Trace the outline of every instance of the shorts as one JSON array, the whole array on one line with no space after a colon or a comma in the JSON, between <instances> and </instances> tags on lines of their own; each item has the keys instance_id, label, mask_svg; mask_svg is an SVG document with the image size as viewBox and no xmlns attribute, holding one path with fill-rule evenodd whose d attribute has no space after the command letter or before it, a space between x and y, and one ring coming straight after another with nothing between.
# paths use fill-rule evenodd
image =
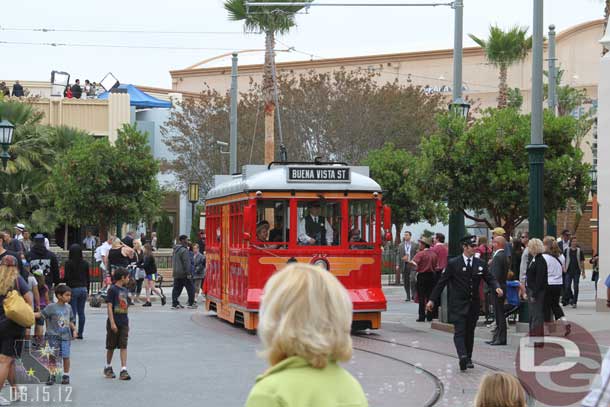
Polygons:
<instances>
[{"instance_id":1,"label":"shorts","mask_svg":"<svg viewBox=\"0 0 610 407\"><path fill-rule=\"evenodd\" d=\"M106 344L106 350L121 349L127 349L128 340L129 326L127 325L117 325L118 330L116 333L112 331L110 325L110 321L107 320L106 329L107 329Z\"/></svg>"},{"instance_id":2,"label":"shorts","mask_svg":"<svg viewBox=\"0 0 610 407\"><path fill-rule=\"evenodd\" d=\"M156 274L146 274L145 278L147 279L145 280L149 280L156 281L157 277Z\"/></svg>"},{"instance_id":3,"label":"shorts","mask_svg":"<svg viewBox=\"0 0 610 407\"><path fill-rule=\"evenodd\" d=\"M6 356L14 358L20 356L23 345L23 341L21 338L9 337L0 337L0 354Z\"/></svg>"},{"instance_id":4,"label":"shorts","mask_svg":"<svg viewBox=\"0 0 610 407\"><path fill-rule=\"evenodd\" d=\"M44 326L45 322L44 318L36 318L36 324L34 325L39 326Z\"/></svg>"},{"instance_id":5,"label":"shorts","mask_svg":"<svg viewBox=\"0 0 610 407\"><path fill-rule=\"evenodd\" d=\"M47 336L46 339L49 346L55 350L54 356L64 358L70 358L70 349L71 341L63 339L57 336Z\"/></svg>"}]
</instances>

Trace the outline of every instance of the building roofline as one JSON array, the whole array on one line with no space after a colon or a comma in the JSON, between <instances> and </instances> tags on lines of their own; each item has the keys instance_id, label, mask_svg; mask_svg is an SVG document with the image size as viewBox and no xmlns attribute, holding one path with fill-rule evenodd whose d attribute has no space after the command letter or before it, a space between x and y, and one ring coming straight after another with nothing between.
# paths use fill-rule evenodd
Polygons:
<instances>
[{"instance_id":1,"label":"building roofline","mask_svg":"<svg viewBox=\"0 0 610 407\"><path fill-rule=\"evenodd\" d=\"M447 58L453 58L453 49L442 49L438 50L432 50L409 52L344 57L312 60L310 61L303 60L299 61L283 62L276 64L279 69L300 69L328 67L329 66L335 67L339 65L360 65L386 63L390 60L398 62L402 61ZM178 77L223 75L230 71L231 66L224 66L220 67L170 70L170 74L172 78ZM556 38L557 42L564 40L578 33L604 24L604 19L598 19L579 24L571 27L558 33ZM263 64L251 64L239 66L240 73L260 73L263 68ZM482 55L484 51L479 47L466 47L463 51L464 57Z\"/></svg>"}]
</instances>

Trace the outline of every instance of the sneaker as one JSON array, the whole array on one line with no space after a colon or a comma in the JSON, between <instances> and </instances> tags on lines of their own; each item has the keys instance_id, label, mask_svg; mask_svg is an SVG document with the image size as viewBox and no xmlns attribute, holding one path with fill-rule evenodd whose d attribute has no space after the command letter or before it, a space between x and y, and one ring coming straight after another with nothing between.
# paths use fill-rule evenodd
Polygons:
<instances>
[{"instance_id":1,"label":"sneaker","mask_svg":"<svg viewBox=\"0 0 610 407\"><path fill-rule=\"evenodd\" d=\"M164 294L161 298L161 305L164 306L166 305L167 299L166 301L166 297Z\"/></svg>"},{"instance_id":2,"label":"sneaker","mask_svg":"<svg viewBox=\"0 0 610 407\"><path fill-rule=\"evenodd\" d=\"M187 308L191 309L195 309L197 308L197 304L190 304L192 305L188 305Z\"/></svg>"},{"instance_id":3,"label":"sneaker","mask_svg":"<svg viewBox=\"0 0 610 407\"><path fill-rule=\"evenodd\" d=\"M63 375L62 378L61 383L62 385L66 385L70 384L70 377L67 375Z\"/></svg>"},{"instance_id":4,"label":"sneaker","mask_svg":"<svg viewBox=\"0 0 610 407\"><path fill-rule=\"evenodd\" d=\"M152 306L151 302L148 301L146 302L141 306L146 307L150 307Z\"/></svg>"},{"instance_id":5,"label":"sneaker","mask_svg":"<svg viewBox=\"0 0 610 407\"><path fill-rule=\"evenodd\" d=\"M575 302L573 305L572 303L572 308L576 309L577 308L577 304Z\"/></svg>"},{"instance_id":6,"label":"sneaker","mask_svg":"<svg viewBox=\"0 0 610 407\"><path fill-rule=\"evenodd\" d=\"M178 308L183 309L185 308L183 305L179 304L178 303Z\"/></svg>"},{"instance_id":7,"label":"sneaker","mask_svg":"<svg viewBox=\"0 0 610 407\"><path fill-rule=\"evenodd\" d=\"M120 373L119 379L122 380L131 380L131 378L127 370L122 370Z\"/></svg>"},{"instance_id":8,"label":"sneaker","mask_svg":"<svg viewBox=\"0 0 610 407\"><path fill-rule=\"evenodd\" d=\"M55 384L56 380L55 375L49 375L48 379L46 383L47 386L51 386Z\"/></svg>"},{"instance_id":9,"label":"sneaker","mask_svg":"<svg viewBox=\"0 0 610 407\"><path fill-rule=\"evenodd\" d=\"M107 367L105 368L104 369L104 376L107 378L112 379L116 378L116 376L114 372L112 367Z\"/></svg>"},{"instance_id":10,"label":"sneaker","mask_svg":"<svg viewBox=\"0 0 610 407\"><path fill-rule=\"evenodd\" d=\"M183 307L180 306L178 305L172 305L171 308L173 310L178 310Z\"/></svg>"},{"instance_id":11,"label":"sneaker","mask_svg":"<svg viewBox=\"0 0 610 407\"><path fill-rule=\"evenodd\" d=\"M0 397L0 406L10 406L11 404L11 402L5 398L1 396Z\"/></svg>"}]
</instances>

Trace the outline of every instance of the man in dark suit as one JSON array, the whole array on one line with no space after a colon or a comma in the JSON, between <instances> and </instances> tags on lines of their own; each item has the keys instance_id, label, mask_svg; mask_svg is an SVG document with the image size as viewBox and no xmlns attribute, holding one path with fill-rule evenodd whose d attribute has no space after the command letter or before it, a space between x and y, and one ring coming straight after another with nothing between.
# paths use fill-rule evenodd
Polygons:
<instances>
[{"instance_id":1,"label":"man in dark suit","mask_svg":"<svg viewBox=\"0 0 610 407\"><path fill-rule=\"evenodd\" d=\"M493 288L500 297L504 294L495 278L488 271L482 261L474 256L477 245L477 236L466 236L461 241L463 249L462 255L451 259L432 293L427 306L428 311L432 311L435 303L440 303L441 293L445 287L449 286L448 309L449 320L454 326L454 342L459 359L460 370L464 371L468 368L474 368L472 361L472 356L474 341L474 333L479 315L480 306L479 289L481 279L485 280L489 286Z\"/></svg>"},{"instance_id":2,"label":"man in dark suit","mask_svg":"<svg viewBox=\"0 0 610 407\"><path fill-rule=\"evenodd\" d=\"M509 269L509 263L505 253L506 239L502 236L498 236L493 239L492 243L494 252L491 262L490 268L490 272L497 281L503 292L506 292L506 282ZM504 304L505 300L504 296L494 293L494 309L496 324L496 330L493 339L487 343L493 346L503 345L507 345L507 328L506 319L504 313Z\"/></svg>"},{"instance_id":3,"label":"man in dark suit","mask_svg":"<svg viewBox=\"0 0 610 407\"><path fill-rule=\"evenodd\" d=\"M411 277L416 277L414 267L409 263L417 253L419 247L418 243L413 243L411 239L412 235L410 231L406 231L403 236L403 240L398 247L398 252L396 262L396 269L402 273L404 290L405 288L406 297L405 301L410 301L415 298L416 288L416 278Z\"/></svg>"}]
</instances>

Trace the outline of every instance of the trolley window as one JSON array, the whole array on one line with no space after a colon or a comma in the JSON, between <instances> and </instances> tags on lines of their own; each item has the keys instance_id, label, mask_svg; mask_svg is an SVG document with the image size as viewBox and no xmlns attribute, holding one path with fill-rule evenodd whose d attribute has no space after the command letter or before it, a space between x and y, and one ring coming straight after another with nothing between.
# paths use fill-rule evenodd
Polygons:
<instances>
[{"instance_id":1,"label":"trolley window","mask_svg":"<svg viewBox=\"0 0 610 407\"><path fill-rule=\"evenodd\" d=\"M353 249L372 249L378 240L376 232L376 203L372 200L353 200L349 202L349 234L348 238L349 242L349 247Z\"/></svg>"},{"instance_id":2,"label":"trolley window","mask_svg":"<svg viewBox=\"0 0 610 407\"><path fill-rule=\"evenodd\" d=\"M339 245L341 241L341 225L342 221L341 212L341 201L317 201L299 201L297 206L299 223L298 226L298 244L303 245L324 246Z\"/></svg>"},{"instance_id":3,"label":"trolley window","mask_svg":"<svg viewBox=\"0 0 610 407\"><path fill-rule=\"evenodd\" d=\"M290 218L289 214L290 210L288 200L259 200L257 203L257 215L256 236L255 240L257 244L260 244L267 248L286 248L288 244L289 238Z\"/></svg>"},{"instance_id":4,"label":"trolley window","mask_svg":"<svg viewBox=\"0 0 610 407\"><path fill-rule=\"evenodd\" d=\"M221 205L215 206L208 206L206 209L206 237L209 237L207 242L209 247L216 247L220 246L221 232Z\"/></svg>"}]
</instances>

